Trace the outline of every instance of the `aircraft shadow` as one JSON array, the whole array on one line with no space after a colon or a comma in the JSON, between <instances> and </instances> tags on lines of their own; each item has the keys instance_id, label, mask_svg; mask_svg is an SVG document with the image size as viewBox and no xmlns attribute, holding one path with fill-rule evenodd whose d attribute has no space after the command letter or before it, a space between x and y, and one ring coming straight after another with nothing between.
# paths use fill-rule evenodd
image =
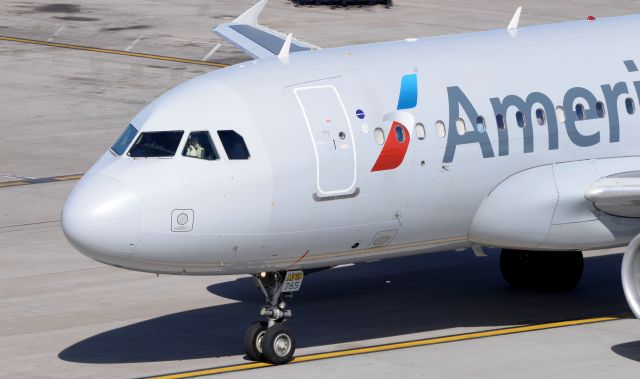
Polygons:
<instances>
[{"instance_id":1,"label":"aircraft shadow","mask_svg":"<svg viewBox=\"0 0 640 379\"><path fill-rule=\"evenodd\" d=\"M583 281L572 293L553 293L513 290L501 280L499 269L499 253L493 252L486 258L475 258L470 252L434 254L369 263L319 272L306 277L302 291L290 301L294 317L287 323L294 330L299 347L319 346L459 327L498 327L524 323L539 323L584 317L625 313L628 309L620 283L621 254L586 259ZM264 299L248 277L207 287L212 294L239 301L235 303L181 312L129 325L92 336L69 347L59 353L59 359L72 362L104 364L170 361L242 355L242 337L249 324L260 319L258 311ZM637 344L632 351L639 358Z\"/></svg>"},{"instance_id":2,"label":"aircraft shadow","mask_svg":"<svg viewBox=\"0 0 640 379\"><path fill-rule=\"evenodd\" d=\"M611 348L612 351L622 357L635 361L640 362L640 341L634 341L616 345Z\"/></svg>"}]
</instances>

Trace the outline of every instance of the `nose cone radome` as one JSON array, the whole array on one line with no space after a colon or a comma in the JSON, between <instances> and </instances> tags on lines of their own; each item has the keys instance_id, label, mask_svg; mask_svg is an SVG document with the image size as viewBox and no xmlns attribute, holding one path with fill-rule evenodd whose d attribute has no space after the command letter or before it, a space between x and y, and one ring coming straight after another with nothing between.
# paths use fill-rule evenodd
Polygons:
<instances>
[{"instance_id":1,"label":"nose cone radome","mask_svg":"<svg viewBox=\"0 0 640 379\"><path fill-rule=\"evenodd\" d=\"M118 259L131 255L138 240L141 212L141 206L139 198L131 191L115 179L98 174L80 182L73 191L65 203L62 213L62 228L65 235L74 247L84 254L94 259L107 263L118 264Z\"/></svg>"}]
</instances>

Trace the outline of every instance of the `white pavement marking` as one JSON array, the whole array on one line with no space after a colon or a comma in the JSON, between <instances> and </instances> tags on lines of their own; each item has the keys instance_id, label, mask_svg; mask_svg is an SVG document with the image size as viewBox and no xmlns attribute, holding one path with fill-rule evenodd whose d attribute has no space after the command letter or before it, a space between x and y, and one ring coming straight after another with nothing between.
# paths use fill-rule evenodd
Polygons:
<instances>
[{"instance_id":1,"label":"white pavement marking","mask_svg":"<svg viewBox=\"0 0 640 379\"><path fill-rule=\"evenodd\" d=\"M141 35L125 48L125 51L129 52L135 46L145 37Z\"/></svg>"},{"instance_id":2,"label":"white pavement marking","mask_svg":"<svg viewBox=\"0 0 640 379\"><path fill-rule=\"evenodd\" d=\"M14 179L28 179L32 180L36 178L17 175L6 173L0 173L0 177L4 177Z\"/></svg>"},{"instance_id":3,"label":"white pavement marking","mask_svg":"<svg viewBox=\"0 0 640 379\"><path fill-rule=\"evenodd\" d=\"M47 41L47 42L51 42L56 37L66 28L65 26L61 26Z\"/></svg>"},{"instance_id":4,"label":"white pavement marking","mask_svg":"<svg viewBox=\"0 0 640 379\"><path fill-rule=\"evenodd\" d=\"M156 38L170 40L182 42L186 42L200 44L214 45L218 43L217 42L194 40L185 39L170 37L154 37ZM232 47L234 46L230 44L220 43L221 45L226 46Z\"/></svg>"},{"instance_id":5,"label":"white pavement marking","mask_svg":"<svg viewBox=\"0 0 640 379\"><path fill-rule=\"evenodd\" d=\"M201 60L206 61L222 46L222 44L218 44Z\"/></svg>"}]
</instances>

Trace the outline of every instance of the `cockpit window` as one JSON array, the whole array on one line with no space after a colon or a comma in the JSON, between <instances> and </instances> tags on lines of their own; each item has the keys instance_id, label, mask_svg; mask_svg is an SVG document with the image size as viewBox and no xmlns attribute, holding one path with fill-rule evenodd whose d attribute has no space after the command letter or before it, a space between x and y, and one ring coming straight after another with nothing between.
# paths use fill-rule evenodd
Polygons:
<instances>
[{"instance_id":1,"label":"cockpit window","mask_svg":"<svg viewBox=\"0 0 640 379\"><path fill-rule=\"evenodd\" d=\"M168 131L164 132L144 132L139 136L137 140L129 151L128 155L135 158L168 157L173 157L176 152L184 133L183 131Z\"/></svg>"},{"instance_id":2,"label":"cockpit window","mask_svg":"<svg viewBox=\"0 0 640 379\"><path fill-rule=\"evenodd\" d=\"M206 160L218 160L219 156L215 148L211 138L209 132L205 131L199 132L192 132L189 136L182 153L183 156Z\"/></svg>"},{"instance_id":3,"label":"cockpit window","mask_svg":"<svg viewBox=\"0 0 640 379\"><path fill-rule=\"evenodd\" d=\"M120 155L124 154L126 149L136 136L138 131L133 125L129 124L128 126L112 146L111 149L115 154Z\"/></svg>"},{"instance_id":4,"label":"cockpit window","mask_svg":"<svg viewBox=\"0 0 640 379\"><path fill-rule=\"evenodd\" d=\"M232 130L219 130L218 134L220 138L228 157L231 160L245 160L250 158L250 154L243 138L243 137L236 132Z\"/></svg>"}]
</instances>

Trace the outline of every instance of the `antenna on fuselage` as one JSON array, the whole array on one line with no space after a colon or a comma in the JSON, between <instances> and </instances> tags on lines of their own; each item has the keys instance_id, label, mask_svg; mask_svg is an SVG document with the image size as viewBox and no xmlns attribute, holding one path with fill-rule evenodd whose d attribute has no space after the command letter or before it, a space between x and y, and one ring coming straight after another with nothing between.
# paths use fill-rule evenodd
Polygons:
<instances>
[{"instance_id":1,"label":"antenna on fuselage","mask_svg":"<svg viewBox=\"0 0 640 379\"><path fill-rule=\"evenodd\" d=\"M282 61L286 63L288 63L291 47L292 40L293 36L291 32L287 37L278 56L278 58Z\"/></svg>"},{"instance_id":2,"label":"antenna on fuselage","mask_svg":"<svg viewBox=\"0 0 640 379\"><path fill-rule=\"evenodd\" d=\"M522 6L521 6L519 7L518 7L507 28L507 30L517 30L519 26L519 23L522 10Z\"/></svg>"}]
</instances>

